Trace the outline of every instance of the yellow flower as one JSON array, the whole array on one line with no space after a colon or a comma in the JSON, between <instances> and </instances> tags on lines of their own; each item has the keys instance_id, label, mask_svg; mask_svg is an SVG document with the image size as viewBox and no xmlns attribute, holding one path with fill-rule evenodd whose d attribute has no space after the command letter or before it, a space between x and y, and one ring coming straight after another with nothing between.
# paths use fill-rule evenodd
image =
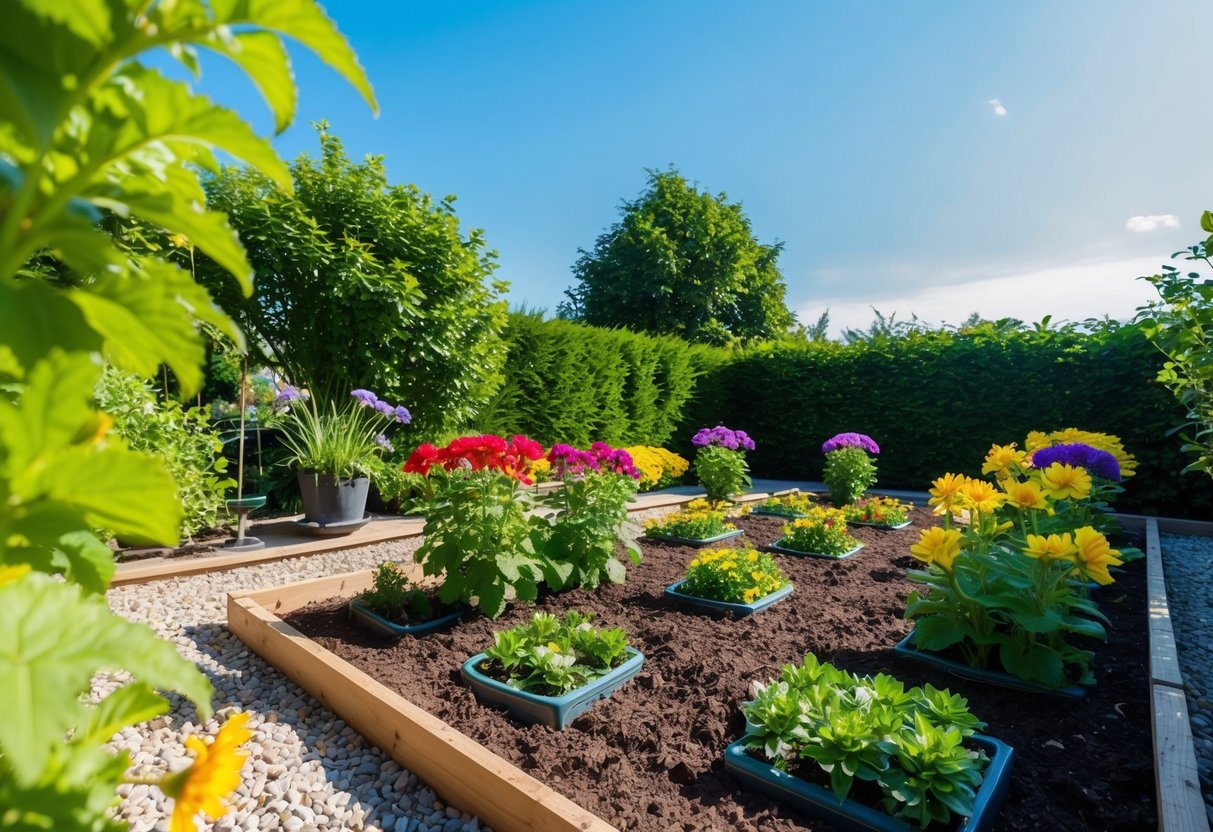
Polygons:
<instances>
[{"instance_id":1,"label":"yellow flower","mask_svg":"<svg viewBox=\"0 0 1213 832\"><path fill-rule=\"evenodd\" d=\"M249 715L242 712L229 718L211 743L207 744L196 735L185 738L185 746L196 754L196 759L190 767L161 781L161 790L175 801L170 826L170 832L196 832L195 817L201 810L210 821L222 816L226 810L221 801L241 784L240 771L249 754L238 747L252 737L252 732L244 727Z\"/></svg>"},{"instance_id":2,"label":"yellow flower","mask_svg":"<svg viewBox=\"0 0 1213 832\"><path fill-rule=\"evenodd\" d=\"M31 565L27 563L5 566L0 566L0 587L19 580L31 571Z\"/></svg>"},{"instance_id":3,"label":"yellow flower","mask_svg":"<svg viewBox=\"0 0 1213 832\"><path fill-rule=\"evenodd\" d=\"M1074 537L1076 551L1073 559L1078 567L1075 571L1093 580L1100 585L1108 585L1114 581L1108 570L1109 565L1120 565L1124 562L1119 558L1120 552L1111 548L1105 536L1091 527L1083 527L1076 531Z\"/></svg>"},{"instance_id":4,"label":"yellow flower","mask_svg":"<svg viewBox=\"0 0 1213 832\"><path fill-rule=\"evenodd\" d=\"M1048 508L1048 503L1044 494L1036 483L1031 481L1023 482L1012 480L1007 480L1002 483L1006 494L1005 502L1020 510L1044 510Z\"/></svg>"},{"instance_id":5,"label":"yellow flower","mask_svg":"<svg viewBox=\"0 0 1213 832\"><path fill-rule=\"evenodd\" d=\"M1027 436L1025 443L1025 449L1029 452L1038 448L1048 446L1050 443L1049 435L1040 431L1031 431Z\"/></svg>"},{"instance_id":6,"label":"yellow flower","mask_svg":"<svg viewBox=\"0 0 1213 832\"><path fill-rule=\"evenodd\" d=\"M1084 499L1089 495L1092 485L1090 476L1085 469L1057 462L1053 462L1047 469L1042 469L1040 473L1041 483L1046 493L1053 499Z\"/></svg>"},{"instance_id":7,"label":"yellow flower","mask_svg":"<svg viewBox=\"0 0 1213 832\"><path fill-rule=\"evenodd\" d=\"M1024 451L1017 450L1015 442L1005 446L994 444L987 455L982 470L983 474L993 473L1000 476L1007 472L1011 467L1022 463L1026 455Z\"/></svg>"},{"instance_id":8,"label":"yellow flower","mask_svg":"<svg viewBox=\"0 0 1213 832\"><path fill-rule=\"evenodd\" d=\"M1077 550L1069 533L1058 534L1054 533L1047 536L1027 534L1027 547L1023 549L1024 554L1030 557L1048 561L1057 560L1073 560Z\"/></svg>"},{"instance_id":9,"label":"yellow flower","mask_svg":"<svg viewBox=\"0 0 1213 832\"><path fill-rule=\"evenodd\" d=\"M994 485L983 480L975 479L969 479L961 486L960 495L963 505L972 511L982 513L988 513L996 510L1005 499L1005 495L997 491Z\"/></svg>"},{"instance_id":10,"label":"yellow flower","mask_svg":"<svg viewBox=\"0 0 1213 832\"><path fill-rule=\"evenodd\" d=\"M756 586L748 589L743 592L744 603L751 603L759 597L759 590Z\"/></svg>"},{"instance_id":11,"label":"yellow flower","mask_svg":"<svg viewBox=\"0 0 1213 832\"><path fill-rule=\"evenodd\" d=\"M943 514L959 506L960 500L960 490L968 479L963 475L947 473L934 481L929 491L931 495L929 504L935 507L934 514Z\"/></svg>"},{"instance_id":12,"label":"yellow flower","mask_svg":"<svg viewBox=\"0 0 1213 832\"><path fill-rule=\"evenodd\" d=\"M752 550L746 556L748 561L752 563L756 562L759 558L759 554L756 550Z\"/></svg>"},{"instance_id":13,"label":"yellow flower","mask_svg":"<svg viewBox=\"0 0 1213 832\"><path fill-rule=\"evenodd\" d=\"M962 536L960 531L954 529L946 530L940 527L931 527L921 531L919 541L911 547L910 551L913 556L929 565L935 563L945 570L951 569L956 556L960 553Z\"/></svg>"}]
</instances>

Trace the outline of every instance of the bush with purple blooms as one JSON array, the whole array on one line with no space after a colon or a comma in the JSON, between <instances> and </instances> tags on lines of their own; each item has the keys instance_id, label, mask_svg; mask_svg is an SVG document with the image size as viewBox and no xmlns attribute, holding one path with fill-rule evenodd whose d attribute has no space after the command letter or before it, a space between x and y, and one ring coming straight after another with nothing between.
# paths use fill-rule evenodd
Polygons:
<instances>
[{"instance_id":1,"label":"bush with purple blooms","mask_svg":"<svg viewBox=\"0 0 1213 832\"><path fill-rule=\"evenodd\" d=\"M692 439L692 444L698 448L694 464L695 474L707 493L707 499L713 503L725 501L749 487L751 482L744 452L755 448L755 442L744 432L719 425L713 428L701 428Z\"/></svg>"},{"instance_id":2,"label":"bush with purple blooms","mask_svg":"<svg viewBox=\"0 0 1213 832\"><path fill-rule=\"evenodd\" d=\"M306 392L287 385L279 394L275 404L283 411L275 422L283 431L283 442L289 452L287 462L299 470L333 474L341 479L370 474L369 467L378 453L393 447L385 431L393 424L409 424L411 417L408 408L383 401L370 391L362 389L351 390L351 400L341 407L331 401L328 408L320 408Z\"/></svg>"},{"instance_id":3,"label":"bush with purple blooms","mask_svg":"<svg viewBox=\"0 0 1213 832\"><path fill-rule=\"evenodd\" d=\"M838 434L823 443L822 450L827 457L822 479L829 488L830 498L836 507L840 508L861 498L866 490L876 482L876 466L869 454L876 455L880 452L879 446L871 437L859 433L848 432Z\"/></svg>"}]
</instances>

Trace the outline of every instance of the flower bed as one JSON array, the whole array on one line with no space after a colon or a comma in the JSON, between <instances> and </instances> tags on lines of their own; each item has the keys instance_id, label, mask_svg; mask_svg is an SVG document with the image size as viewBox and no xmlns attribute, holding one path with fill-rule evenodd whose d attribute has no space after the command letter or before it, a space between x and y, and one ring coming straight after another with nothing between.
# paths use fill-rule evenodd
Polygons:
<instances>
[{"instance_id":1,"label":"flower bed","mask_svg":"<svg viewBox=\"0 0 1213 832\"><path fill-rule=\"evenodd\" d=\"M482 705L456 678L462 660L492 643L491 631L530 619L529 607L511 608L496 622L476 618L446 632L387 648L348 623L340 598L324 599L287 617L289 621L392 689L619 828L781 830L813 828L812 822L760 795L747 792L723 769L722 752L745 730L739 708L753 681L767 681L782 663L801 661L806 650L856 673L892 672L910 685L935 684L963 694L988 725L986 732L1014 745L1018 760L998 829L1149 828L1155 824L1145 664L1143 569L1132 569L1118 584L1117 601L1107 603L1113 644L1095 648L1099 683L1084 701L1037 700L1022 693L965 682L898 658L888 648L910 629L900 616L912 584L905 579L916 529L894 532L861 528L853 534L867 544L864 557L839 562L787 557L779 563L797 589L793 598L747 618L699 616L661 598L664 588L679 579L697 549L648 546L643 563L630 569L626 584L539 598L539 610L561 613L570 608L591 611L603 625L623 627L647 659L639 676L558 734L542 727L517 725L499 710ZM750 516L737 522L759 546L780 536L780 520ZM911 514L919 529L936 523L929 511L918 509Z\"/></svg>"}]
</instances>

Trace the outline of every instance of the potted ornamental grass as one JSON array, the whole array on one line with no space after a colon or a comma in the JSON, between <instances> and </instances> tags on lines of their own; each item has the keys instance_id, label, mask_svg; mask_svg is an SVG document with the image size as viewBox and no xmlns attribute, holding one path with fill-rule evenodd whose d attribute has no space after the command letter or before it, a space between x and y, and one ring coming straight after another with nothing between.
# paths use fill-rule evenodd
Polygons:
<instances>
[{"instance_id":1,"label":"potted ornamental grass","mask_svg":"<svg viewBox=\"0 0 1213 832\"><path fill-rule=\"evenodd\" d=\"M805 515L784 525L781 538L769 547L774 551L788 554L822 558L839 559L850 557L861 550L865 545L849 535L845 511L823 506L812 506Z\"/></svg>"},{"instance_id":2,"label":"potted ornamental grass","mask_svg":"<svg viewBox=\"0 0 1213 832\"><path fill-rule=\"evenodd\" d=\"M725 766L743 785L765 793L807 815L820 818L840 829L897 832L926 828L983 832L992 828L1009 786L1013 749L1001 741L977 733L985 725L970 712L965 698L927 685L910 689L889 675L859 676L819 661L810 652L800 666L785 665L775 680L751 685L752 699L742 704L747 734L726 749Z\"/></svg>"},{"instance_id":3,"label":"potted ornamental grass","mask_svg":"<svg viewBox=\"0 0 1213 832\"><path fill-rule=\"evenodd\" d=\"M648 519L644 525L646 538L684 545L704 545L737 537L744 533L726 520L729 503L713 504L707 500L700 498L689 502L683 509L663 517Z\"/></svg>"},{"instance_id":4,"label":"potted ornamental grass","mask_svg":"<svg viewBox=\"0 0 1213 832\"><path fill-rule=\"evenodd\" d=\"M826 458L822 477L829 490L830 500L839 508L859 500L867 489L876 482L876 465L872 458L880 453L880 448L871 437L861 433L848 432L835 435L821 446Z\"/></svg>"},{"instance_id":5,"label":"potted ornamental grass","mask_svg":"<svg viewBox=\"0 0 1213 832\"><path fill-rule=\"evenodd\" d=\"M706 550L689 563L684 578L663 591L666 597L676 601L713 610L734 612L739 615L748 615L766 608L791 594L793 587L771 555L746 546L739 548L715 548Z\"/></svg>"},{"instance_id":6,"label":"potted ornamental grass","mask_svg":"<svg viewBox=\"0 0 1213 832\"><path fill-rule=\"evenodd\" d=\"M752 484L744 452L755 449L755 443L745 432L719 425L713 428L702 428L692 437L692 444L697 448L694 464L695 475L705 490L708 501L714 503L728 501L743 492Z\"/></svg>"},{"instance_id":7,"label":"potted ornamental grass","mask_svg":"<svg viewBox=\"0 0 1213 832\"><path fill-rule=\"evenodd\" d=\"M343 406L332 400L325 408L306 392L289 386L279 393L275 404L282 410L275 422L282 432L282 440L289 453L287 462L296 468L304 513L303 523L316 533L347 533L370 519L365 513L371 462L382 452L392 447L385 431L392 426L408 424L412 419L406 407L387 403L368 390L355 388Z\"/></svg>"},{"instance_id":8,"label":"potted ornamental grass","mask_svg":"<svg viewBox=\"0 0 1213 832\"><path fill-rule=\"evenodd\" d=\"M644 662L643 654L629 645L626 633L620 628L600 629L593 626L590 615L570 610L563 619L549 613L536 612L529 623L494 633L494 646L466 660L460 673L479 699L485 703L505 707L510 714L522 722L544 724L560 731L599 699L605 698L639 672Z\"/></svg>"}]
</instances>

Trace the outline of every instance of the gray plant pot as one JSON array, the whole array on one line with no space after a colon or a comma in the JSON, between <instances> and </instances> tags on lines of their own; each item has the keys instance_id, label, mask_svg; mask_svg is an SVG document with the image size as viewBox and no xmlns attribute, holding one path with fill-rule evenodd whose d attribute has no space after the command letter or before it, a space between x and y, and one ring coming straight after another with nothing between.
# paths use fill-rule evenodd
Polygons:
<instances>
[{"instance_id":1,"label":"gray plant pot","mask_svg":"<svg viewBox=\"0 0 1213 832\"><path fill-rule=\"evenodd\" d=\"M369 486L369 478L365 477L338 480L334 474L300 471L297 475L306 522L328 525L353 523L361 520L364 516Z\"/></svg>"}]
</instances>

